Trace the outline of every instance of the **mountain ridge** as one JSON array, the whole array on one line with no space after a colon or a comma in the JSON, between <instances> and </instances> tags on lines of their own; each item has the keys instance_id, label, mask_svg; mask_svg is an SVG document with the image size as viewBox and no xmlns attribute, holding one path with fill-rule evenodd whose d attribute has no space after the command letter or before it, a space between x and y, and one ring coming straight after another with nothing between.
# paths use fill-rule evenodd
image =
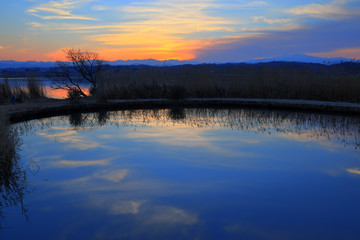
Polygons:
<instances>
[{"instance_id":1,"label":"mountain ridge","mask_svg":"<svg viewBox=\"0 0 360 240\"><path fill-rule=\"evenodd\" d=\"M343 62L348 62L355 61L352 59L340 57L332 58L325 58L319 57L303 54L294 54L292 55L285 55L276 57L266 58L256 59L245 61L243 62L246 63L260 63L264 62L264 63L276 61L293 62L314 63L324 64L326 65L337 64Z\"/></svg>"},{"instance_id":2,"label":"mountain ridge","mask_svg":"<svg viewBox=\"0 0 360 240\"><path fill-rule=\"evenodd\" d=\"M355 61L352 59L339 57L337 58L324 58L312 56L304 54L296 54L292 55L285 55L276 57L268 58L254 59L245 61L231 62L227 63L241 63L252 64L274 62L292 62L315 63L329 65L333 64L337 64L343 62L348 62ZM140 60L134 59L136 60L127 60L105 61L106 64L113 66L136 65L161 66L172 66L190 64L194 65L199 64L206 64L206 62L201 62L185 60L185 61L178 60L172 59L161 61L153 59L148 59ZM25 61L23 62L11 60L0 60L0 69L15 68L45 68L56 67L56 62L52 62L50 61L46 62L42 61L39 62L35 61ZM222 62L208 62L214 64L222 64Z\"/></svg>"}]
</instances>

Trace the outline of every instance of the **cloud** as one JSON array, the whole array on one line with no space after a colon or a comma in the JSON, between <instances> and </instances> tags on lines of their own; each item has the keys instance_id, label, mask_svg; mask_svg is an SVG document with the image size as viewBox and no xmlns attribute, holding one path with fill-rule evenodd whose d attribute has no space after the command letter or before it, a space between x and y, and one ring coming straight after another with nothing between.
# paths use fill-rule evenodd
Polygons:
<instances>
[{"instance_id":1,"label":"cloud","mask_svg":"<svg viewBox=\"0 0 360 240\"><path fill-rule=\"evenodd\" d=\"M271 4L264 1L216 1L210 0L192 1L188 0L174 1L161 0L120 3L98 2L90 6L84 6L92 0L79 1L71 0L59 0L49 2L30 8L27 12L43 20L30 22L31 30L47 30L62 31L66 34L71 34L77 41L77 47L88 48L98 52L107 60L147 59L152 58L160 60L173 59L184 60L193 59L208 62L225 62L303 53L326 53L345 47L351 49L357 47L352 44L354 37L349 36L350 32L357 34L353 29L340 33L347 36L351 46L341 41L341 45L336 43L336 39L342 39L343 36L327 34L332 24L339 27L339 21L350 19L348 28L355 28L358 12L350 1L337 0L321 4L315 3L284 9L280 4L275 11ZM318 25L327 21L317 21L311 18L332 19L331 23L321 29ZM95 22L86 20L96 20L101 13L104 21ZM310 43L311 33L317 38ZM58 56L54 53L48 53L47 57ZM60 45L49 52L62 48ZM324 31L326 37L319 37ZM337 28L331 31L338 33ZM70 20L85 20L75 22ZM343 24L339 29L345 29ZM328 47L331 43L335 46Z\"/></svg>"},{"instance_id":2,"label":"cloud","mask_svg":"<svg viewBox=\"0 0 360 240\"><path fill-rule=\"evenodd\" d=\"M266 6L267 4L267 2L261 1L253 1L255 2L251 2L246 5L250 7L255 7Z\"/></svg>"},{"instance_id":3,"label":"cloud","mask_svg":"<svg viewBox=\"0 0 360 240\"><path fill-rule=\"evenodd\" d=\"M111 159L105 159L103 160L96 160L82 161L64 160L51 162L51 165L55 167L70 168L84 167L93 166L103 166L108 165Z\"/></svg>"},{"instance_id":4,"label":"cloud","mask_svg":"<svg viewBox=\"0 0 360 240\"><path fill-rule=\"evenodd\" d=\"M350 1L339 0L335 0L331 2L326 4L309 4L301 6L296 7L288 10L288 12L293 14L296 15L306 15L315 18L328 19L332 19L340 17L344 17L352 13L351 12L351 11L345 8L344 5Z\"/></svg>"},{"instance_id":5,"label":"cloud","mask_svg":"<svg viewBox=\"0 0 360 240\"><path fill-rule=\"evenodd\" d=\"M117 30L119 25L115 24L111 25L86 25L70 23L43 23L35 22L31 22L27 24L34 28L41 28L45 30L68 30L72 32L76 31L77 30L102 30L115 31Z\"/></svg>"},{"instance_id":6,"label":"cloud","mask_svg":"<svg viewBox=\"0 0 360 240\"><path fill-rule=\"evenodd\" d=\"M47 27L47 25L37 22L31 22L27 24L34 28L43 28Z\"/></svg>"},{"instance_id":7,"label":"cloud","mask_svg":"<svg viewBox=\"0 0 360 240\"><path fill-rule=\"evenodd\" d=\"M144 201L123 201L121 202L115 202L109 205L107 208L109 212L109 214L113 215L128 214L137 214L139 213L139 209L141 205Z\"/></svg>"},{"instance_id":8,"label":"cloud","mask_svg":"<svg viewBox=\"0 0 360 240\"><path fill-rule=\"evenodd\" d=\"M291 132L279 134L278 136L291 140L293 140L299 142L311 142L314 144L318 144L322 146L329 151L335 151L335 150L343 147L343 144L338 142L334 141L333 136L322 136L321 134L317 134L317 133L310 130L299 133L291 133Z\"/></svg>"},{"instance_id":9,"label":"cloud","mask_svg":"<svg viewBox=\"0 0 360 240\"><path fill-rule=\"evenodd\" d=\"M33 15L38 17L44 20L59 19L69 19L86 20L97 20L97 19L81 16L74 15L64 16L41 16L33 14Z\"/></svg>"},{"instance_id":10,"label":"cloud","mask_svg":"<svg viewBox=\"0 0 360 240\"><path fill-rule=\"evenodd\" d=\"M100 143L97 142L91 139L89 139L77 134L79 133L75 130L67 130L65 127L64 129L58 128L51 128L46 131L40 132L37 135L52 139L56 141L64 143L69 143L64 147L67 148L74 148L80 150L86 150L94 148L100 147ZM57 130L57 132L53 133L52 130Z\"/></svg>"},{"instance_id":11,"label":"cloud","mask_svg":"<svg viewBox=\"0 0 360 240\"><path fill-rule=\"evenodd\" d=\"M117 183L124 179L128 174L129 170L127 169L118 169L120 170L108 171L104 171L96 174L93 176L100 179L104 179L111 182Z\"/></svg>"},{"instance_id":12,"label":"cloud","mask_svg":"<svg viewBox=\"0 0 360 240\"><path fill-rule=\"evenodd\" d=\"M0 46L0 50L4 50L7 49L12 48L15 46L11 45L7 45L9 46Z\"/></svg>"},{"instance_id":13,"label":"cloud","mask_svg":"<svg viewBox=\"0 0 360 240\"><path fill-rule=\"evenodd\" d=\"M29 13L44 12L54 13L60 15L71 15L70 11L69 11L62 9L47 7L37 7L36 9L32 9L28 10Z\"/></svg>"},{"instance_id":14,"label":"cloud","mask_svg":"<svg viewBox=\"0 0 360 240\"><path fill-rule=\"evenodd\" d=\"M105 200L104 198L104 201L97 204L102 206L96 206L98 207L106 208L110 215L132 214L138 214L141 204L145 201L113 201Z\"/></svg>"},{"instance_id":15,"label":"cloud","mask_svg":"<svg viewBox=\"0 0 360 240\"><path fill-rule=\"evenodd\" d=\"M241 61L258 58L264 58L270 56L291 55L301 53L315 53L330 52L339 49L343 49L345 45L349 49L359 48L360 29L360 25L355 23L360 21L360 15L342 19L335 21L323 21L311 26L300 26L283 30L263 30L253 33L251 32L242 34L242 36L229 38L223 43L214 44L195 51L196 58L195 60L207 62L220 62Z\"/></svg>"},{"instance_id":16,"label":"cloud","mask_svg":"<svg viewBox=\"0 0 360 240\"><path fill-rule=\"evenodd\" d=\"M97 19L89 17L73 14L72 15L71 11L79 7L81 4L93 1L93 0L64 0L60 1L51 1L47 3L44 3L29 9L26 12L32 15L40 18L44 20L52 20L56 19L61 20L69 19L84 20L97 20Z\"/></svg>"},{"instance_id":17,"label":"cloud","mask_svg":"<svg viewBox=\"0 0 360 240\"><path fill-rule=\"evenodd\" d=\"M88 205L84 205L91 208L97 207L96 208L104 209L111 215L118 215L129 214L138 215L139 224L152 224L160 224L164 225L173 224L192 225L197 223L199 221L197 215L188 211L174 207L170 206L160 206L146 205L144 204L148 201L144 200L121 200L122 196L120 195L113 197L108 197L93 195L89 197ZM143 208L141 211L141 206Z\"/></svg>"},{"instance_id":18,"label":"cloud","mask_svg":"<svg viewBox=\"0 0 360 240\"><path fill-rule=\"evenodd\" d=\"M269 19L263 16L256 16L253 18L255 22L264 22L269 24L280 23L287 23L292 21L293 19L288 18L284 19Z\"/></svg>"},{"instance_id":19,"label":"cloud","mask_svg":"<svg viewBox=\"0 0 360 240\"><path fill-rule=\"evenodd\" d=\"M309 55L327 58L335 58L341 56L346 58L355 59L360 59L360 45L359 47L349 48L341 48L332 50L325 52L312 52L306 53Z\"/></svg>"},{"instance_id":20,"label":"cloud","mask_svg":"<svg viewBox=\"0 0 360 240\"><path fill-rule=\"evenodd\" d=\"M133 132L127 134L127 137L136 141L143 142L151 141L165 146L172 147L195 148L201 151L212 152L215 154L220 154L224 156L248 157L252 157L253 155L239 151L235 151L226 147L215 137L206 137L206 132L210 129L206 128L192 129L192 128L183 124L178 124L176 125L157 127L146 128L141 131ZM243 143L249 144L246 139L243 139ZM251 141L251 144L259 143L257 142ZM221 162L222 165L225 162Z\"/></svg>"},{"instance_id":21,"label":"cloud","mask_svg":"<svg viewBox=\"0 0 360 240\"><path fill-rule=\"evenodd\" d=\"M197 223L198 221L198 217L194 214L188 212L182 209L180 209L173 207L161 206L157 206L159 207L154 207L151 211L150 215L149 215L147 220L149 224L159 224L157 223L166 224L177 224L192 225Z\"/></svg>"},{"instance_id":22,"label":"cloud","mask_svg":"<svg viewBox=\"0 0 360 240\"><path fill-rule=\"evenodd\" d=\"M353 168L355 169L346 169L346 171L353 174L360 175L360 170L357 168Z\"/></svg>"},{"instance_id":23,"label":"cloud","mask_svg":"<svg viewBox=\"0 0 360 240\"><path fill-rule=\"evenodd\" d=\"M213 39L218 38L218 32L226 33L230 35L236 30L233 25L233 21L223 16L215 16L207 10L218 7L213 1L207 0L195 2L188 0L173 2L159 0L159 1L143 3L141 4L133 3L120 7L113 6L112 11L121 17L124 21L120 23L112 23L100 25L52 23L45 23L31 22L30 25L34 28L41 28L45 30L67 30L72 33L88 33L95 32L84 37L86 42L92 44L97 42L97 49L102 55L109 56L107 60L155 58L160 60L171 59L185 60L195 58L193 51L213 43ZM56 19L93 19L86 16L71 15L70 9L61 8L59 12L59 7L54 10L54 6L43 6L27 11L45 20ZM45 9L58 13L58 14L39 16L39 11ZM94 6L91 8L99 11L109 9L105 6ZM206 35L206 37L189 37L189 35L197 35L199 32Z\"/></svg>"},{"instance_id":24,"label":"cloud","mask_svg":"<svg viewBox=\"0 0 360 240\"><path fill-rule=\"evenodd\" d=\"M86 203L81 207L87 207L92 209L95 208L104 209L110 215L137 214L140 212L140 208L142 204L146 202L147 201L141 200L131 200L123 199L124 195L114 192L114 193L109 195L103 194L104 195L91 194L87 199Z\"/></svg>"},{"instance_id":25,"label":"cloud","mask_svg":"<svg viewBox=\"0 0 360 240\"><path fill-rule=\"evenodd\" d=\"M86 37L88 40L99 43L104 47L100 50L108 54L114 50L123 54L117 54L120 59L129 59L129 55L133 55L132 59L141 58L153 58L162 60L167 59L175 59L184 60L194 58L193 50L211 44L210 38L217 38L217 31L224 31L230 34L236 29L231 26L232 22L224 17L212 16L206 10L215 6L212 1L203 1L195 2L191 1L169 2L163 0L141 4L132 4L118 9L124 17L133 21L127 21L121 24L115 24L111 26L106 26L107 30L106 34L98 34ZM204 38L191 39L186 36L189 34L194 34L199 32L206 32L210 37Z\"/></svg>"},{"instance_id":26,"label":"cloud","mask_svg":"<svg viewBox=\"0 0 360 240\"><path fill-rule=\"evenodd\" d=\"M95 5L90 9L97 11L102 11L111 10L114 9L108 6L100 5L99 5Z\"/></svg>"}]
</instances>

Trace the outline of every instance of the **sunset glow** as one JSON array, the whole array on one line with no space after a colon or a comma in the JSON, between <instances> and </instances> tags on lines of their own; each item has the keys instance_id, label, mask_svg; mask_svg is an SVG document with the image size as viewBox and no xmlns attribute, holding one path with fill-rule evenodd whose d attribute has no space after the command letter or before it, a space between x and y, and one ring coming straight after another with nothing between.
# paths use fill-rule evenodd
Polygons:
<instances>
[{"instance_id":1,"label":"sunset glow","mask_svg":"<svg viewBox=\"0 0 360 240\"><path fill-rule=\"evenodd\" d=\"M47 86L43 88L45 89L46 95L52 97L50 98L60 99L64 99L68 97L68 90L66 89L54 89L48 86ZM90 89L86 88L81 89L83 90L85 94L89 94L89 90Z\"/></svg>"},{"instance_id":2,"label":"sunset glow","mask_svg":"<svg viewBox=\"0 0 360 240\"><path fill-rule=\"evenodd\" d=\"M0 42L0 60L34 61L51 61L63 59L63 48L77 48L97 51L104 60L154 59L161 60L171 59L226 62L231 61L238 61L282 55L288 55L300 53L324 57L341 57L360 58L360 44L358 40L360 36L360 2L353 0L321 0L311 2L303 0L285 2L277 0L271 1L231 0L227 1L213 0L201 0L196 2L189 0L168 1L162 0L119 1L111 0L21 0L17 1L2 1L0 10L3 20L0 24L1 35Z\"/></svg>"}]
</instances>

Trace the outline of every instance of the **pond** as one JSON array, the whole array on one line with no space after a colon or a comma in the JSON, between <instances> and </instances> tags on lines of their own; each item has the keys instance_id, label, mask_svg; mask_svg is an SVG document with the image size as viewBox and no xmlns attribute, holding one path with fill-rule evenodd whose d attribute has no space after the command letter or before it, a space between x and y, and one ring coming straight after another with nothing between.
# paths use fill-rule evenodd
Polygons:
<instances>
[{"instance_id":1,"label":"pond","mask_svg":"<svg viewBox=\"0 0 360 240\"><path fill-rule=\"evenodd\" d=\"M14 178L24 187L12 189L16 192L2 191L2 196L17 195L17 202L0 207L2 213L0 239L292 239L358 239L360 223L360 126L358 117L244 109L176 109L129 110L109 112L81 113L26 122L13 125L21 135L21 148L18 162L23 178Z\"/></svg>"}]
</instances>

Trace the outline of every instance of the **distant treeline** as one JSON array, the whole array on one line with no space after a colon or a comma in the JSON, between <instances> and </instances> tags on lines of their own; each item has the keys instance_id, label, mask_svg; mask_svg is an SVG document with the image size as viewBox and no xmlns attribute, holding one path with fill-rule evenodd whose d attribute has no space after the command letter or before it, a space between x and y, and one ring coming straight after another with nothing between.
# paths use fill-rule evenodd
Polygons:
<instances>
[{"instance_id":1,"label":"distant treeline","mask_svg":"<svg viewBox=\"0 0 360 240\"><path fill-rule=\"evenodd\" d=\"M186 65L166 67L132 66L105 67L96 91L98 97L104 99L127 99L150 98L168 98L172 99L187 98L257 98L280 99L307 99L316 100L360 102L360 63L350 62L333 65L312 64L289 62L273 62L258 64L216 64Z\"/></svg>"}]
</instances>

